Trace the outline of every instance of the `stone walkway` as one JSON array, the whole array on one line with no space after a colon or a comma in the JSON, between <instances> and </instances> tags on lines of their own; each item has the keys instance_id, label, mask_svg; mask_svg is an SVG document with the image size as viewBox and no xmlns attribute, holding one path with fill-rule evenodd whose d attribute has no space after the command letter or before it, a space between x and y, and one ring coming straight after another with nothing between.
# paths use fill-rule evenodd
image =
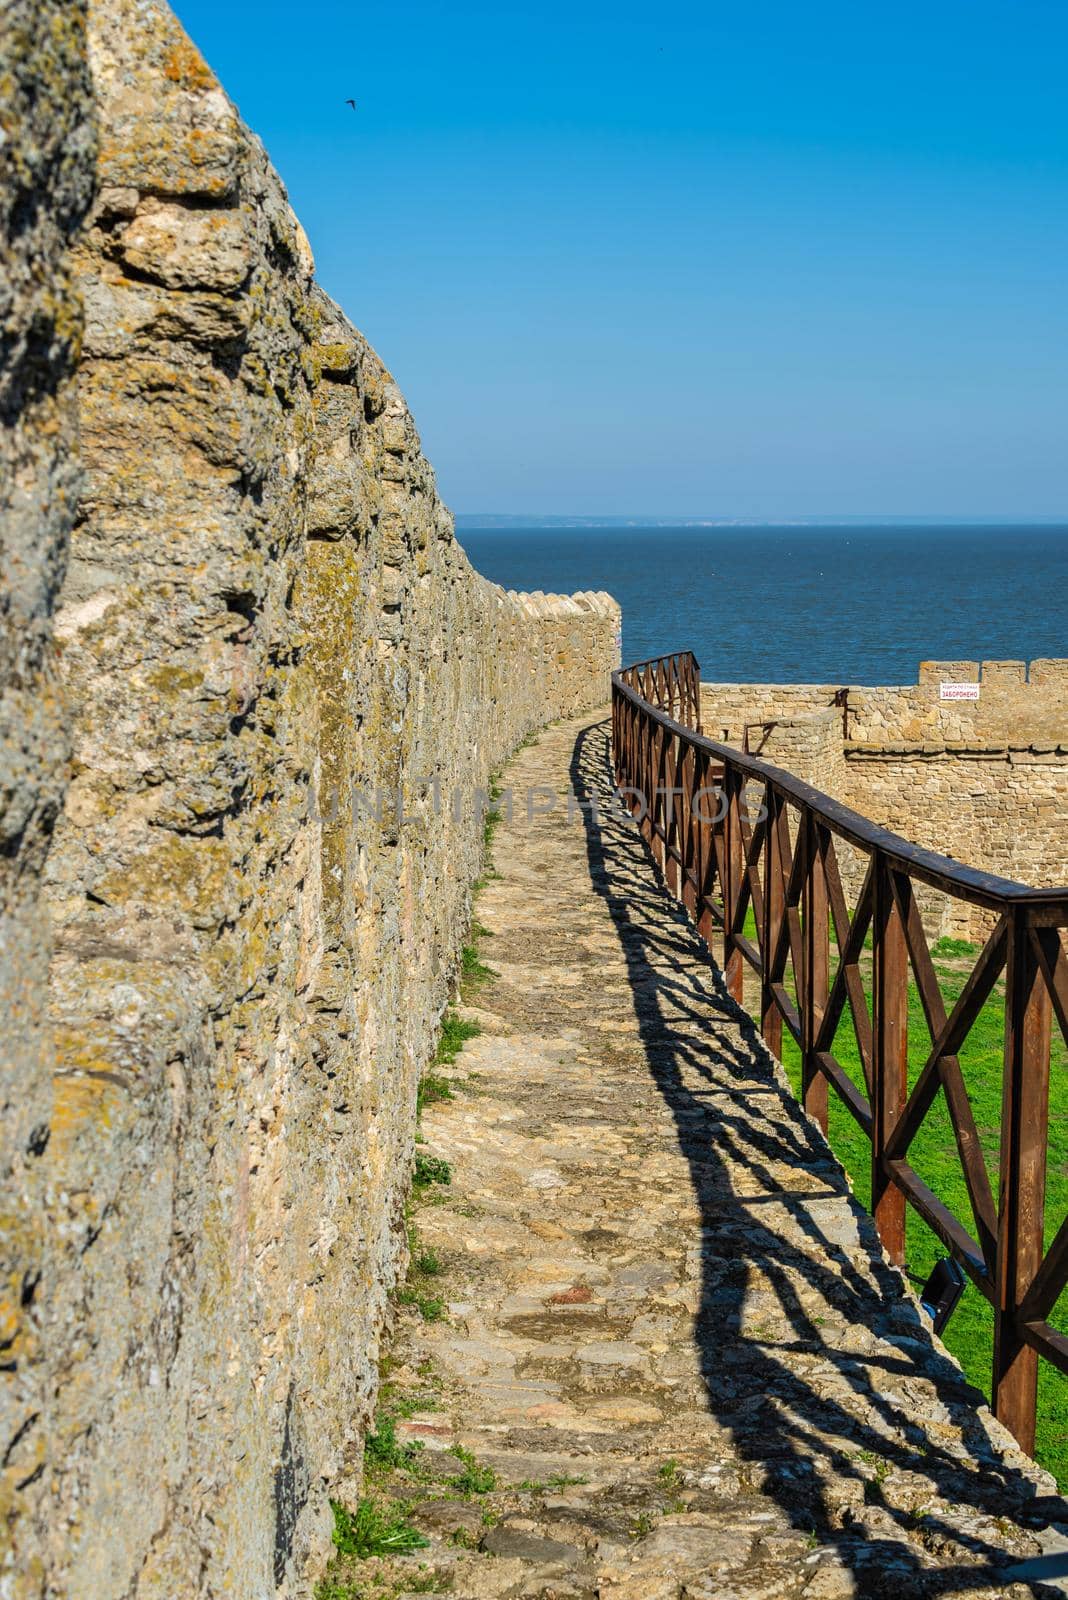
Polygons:
<instances>
[{"instance_id":1,"label":"stone walkway","mask_svg":"<svg viewBox=\"0 0 1068 1600\"><path fill-rule=\"evenodd\" d=\"M352 1563L358 1592L635 1600L770 1600L790 1596L1014 1596L1055 1593L1033 1579L1066 1572L1068 1510L1050 1479L1019 1453L927 1331L821 1138L806 1122L750 1024L729 1001L700 941L655 880L637 831L618 820L566 819L564 792L608 794L607 724L598 716L551 727L506 772L517 806L494 843L495 875L478 902L483 958L496 972L478 993L482 1031L455 1062L455 1097L426 1111L422 1151L451 1163L451 1184L427 1188L414 1220L448 1311L438 1322L401 1310L384 1401L398 1443L370 1492L399 1500L431 1544L399 1560ZM521 796L538 784L562 798L528 822Z\"/></svg>"}]
</instances>

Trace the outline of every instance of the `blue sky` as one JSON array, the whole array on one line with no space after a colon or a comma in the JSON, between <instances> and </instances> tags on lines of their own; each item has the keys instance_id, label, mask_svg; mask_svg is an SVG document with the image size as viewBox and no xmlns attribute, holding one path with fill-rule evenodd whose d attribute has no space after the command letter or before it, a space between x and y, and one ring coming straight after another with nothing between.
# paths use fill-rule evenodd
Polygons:
<instances>
[{"instance_id":1,"label":"blue sky","mask_svg":"<svg viewBox=\"0 0 1068 1600\"><path fill-rule=\"evenodd\" d=\"M314 248L321 280L370 339L405 391L446 499L455 511L753 516L950 515L1068 517L1068 7L1060 0L730 0L656 7L631 1L366 5L359 0L177 0L176 10L279 167Z\"/></svg>"}]
</instances>

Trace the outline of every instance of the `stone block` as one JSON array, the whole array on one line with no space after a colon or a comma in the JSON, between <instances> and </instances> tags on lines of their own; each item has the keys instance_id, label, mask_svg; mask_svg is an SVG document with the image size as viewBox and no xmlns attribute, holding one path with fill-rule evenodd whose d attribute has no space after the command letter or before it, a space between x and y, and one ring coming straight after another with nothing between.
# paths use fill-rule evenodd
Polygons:
<instances>
[{"instance_id":1,"label":"stone block","mask_svg":"<svg viewBox=\"0 0 1068 1600\"><path fill-rule=\"evenodd\" d=\"M1027 676L1026 663L1022 661L1002 660L988 660L981 663L981 681L984 688L988 687L999 689L1025 683Z\"/></svg>"}]
</instances>

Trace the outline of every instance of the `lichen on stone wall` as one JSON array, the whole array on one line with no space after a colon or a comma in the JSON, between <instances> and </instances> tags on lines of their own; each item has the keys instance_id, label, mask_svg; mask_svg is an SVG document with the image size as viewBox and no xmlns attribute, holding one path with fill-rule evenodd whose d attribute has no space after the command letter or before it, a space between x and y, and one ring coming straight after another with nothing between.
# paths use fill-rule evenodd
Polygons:
<instances>
[{"instance_id":1,"label":"lichen on stone wall","mask_svg":"<svg viewBox=\"0 0 1068 1600\"><path fill-rule=\"evenodd\" d=\"M467 919L483 830L475 799L494 769L533 725L606 698L619 612L608 596L511 597L473 572L457 542L399 389L366 342L314 283L311 252L268 158L162 0L93 0L87 45L100 146L95 171L84 138L86 60L77 7L22 4L20 19L71 23L62 55L19 58L71 98L56 124L69 139L23 181L55 194L58 208L31 268L57 286L50 369L58 383L75 354L60 249L96 189L73 259L86 320L77 384L83 481L54 628L72 752L65 802L45 861L45 823L23 824L27 912L43 927L36 889L43 872L54 935L49 1049L14 1120L6 1196L32 1145L42 1236L18 1247L42 1264L40 1330L14 1410L14 1465L49 1509L37 1526L22 1488L6 1502L16 1594L179 1596L284 1592L329 1541L328 1495L354 1489L376 1380L376 1351L405 1247L401 1215L410 1169L418 1073L429 1056ZM71 513L70 438L42 447L43 424L11 389L33 469L67 498L66 519L28 502L25 525L44 532L29 615L43 644L20 681L7 656L7 688L25 694L6 726L41 745L12 799L50 821L60 807L59 733L43 686L50 613ZM403 796L404 822L364 804L380 789ZM46 943L29 947L39 1011ZM11 1081L21 1089L31 1066L17 1059Z\"/></svg>"},{"instance_id":2,"label":"lichen on stone wall","mask_svg":"<svg viewBox=\"0 0 1068 1600\"><path fill-rule=\"evenodd\" d=\"M51 619L63 573L78 483L71 373L78 354L82 317L67 258L91 195L93 134L85 51L85 8L78 0L7 0L0 23L0 1037L0 1342L3 1350L0 1419L0 1593L10 1594L17 1575L36 1594L44 1580L48 1526L45 1413L51 1377L47 1332L53 1247L45 1220L42 1160L50 1139L51 1053L45 1014L49 937L38 890L40 873L63 794L66 741L55 676Z\"/></svg>"}]
</instances>

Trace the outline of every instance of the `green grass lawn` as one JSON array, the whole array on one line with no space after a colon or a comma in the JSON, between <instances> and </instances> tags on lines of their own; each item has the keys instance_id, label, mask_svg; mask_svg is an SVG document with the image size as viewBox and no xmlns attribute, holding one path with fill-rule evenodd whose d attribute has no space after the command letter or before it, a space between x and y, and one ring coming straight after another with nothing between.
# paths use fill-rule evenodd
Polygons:
<instances>
[{"instance_id":1,"label":"green grass lawn","mask_svg":"<svg viewBox=\"0 0 1068 1600\"><path fill-rule=\"evenodd\" d=\"M997 1198L1004 1025L1004 979L997 983L958 1057L985 1154L993 1192ZM972 1213L944 1096L940 1092L912 1146L908 1159L919 1175L975 1236ZM1050 1242L1068 1208L1068 1052L1054 1020L1047 1171L1046 1244ZM994 1313L985 1298L970 1283L942 1338L976 1386L990 1398ZM1068 1378L1044 1361L1040 1363L1037 1459L1068 1488ZM830 1087L829 1142L853 1181L857 1199L871 1208L870 1142ZM979 952L961 941L942 940L931 952L947 1011L951 1011ZM909 1207L906 1234L907 1269L917 1288L925 1281L936 1261L947 1253L943 1243ZM930 1050L930 1037L915 983L910 984L909 1017L910 1085L915 1081ZM854 1082L866 1093L863 1072L847 1005L835 1039L834 1054ZM801 1053L784 1027L783 1065L795 1093L801 1093ZM747 967L745 1002L751 1014L759 1016L759 992L754 974ZM1068 1332L1068 1293L1048 1320L1061 1331ZM870 1004L870 934L862 965ZM751 909L747 919L746 936L755 938ZM832 934L832 980L836 965Z\"/></svg>"}]
</instances>

